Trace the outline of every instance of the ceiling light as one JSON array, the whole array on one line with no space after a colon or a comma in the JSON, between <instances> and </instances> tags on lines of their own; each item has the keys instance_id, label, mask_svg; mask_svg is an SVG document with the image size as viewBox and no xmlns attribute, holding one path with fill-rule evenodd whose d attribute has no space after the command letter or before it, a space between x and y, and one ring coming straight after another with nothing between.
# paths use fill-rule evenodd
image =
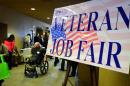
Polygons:
<instances>
[{"instance_id":1,"label":"ceiling light","mask_svg":"<svg viewBox=\"0 0 130 86\"><path fill-rule=\"evenodd\" d=\"M48 21L50 18L51 17L47 17Z\"/></svg>"},{"instance_id":2,"label":"ceiling light","mask_svg":"<svg viewBox=\"0 0 130 86\"><path fill-rule=\"evenodd\" d=\"M37 10L34 8L33 8L29 8L33 11Z\"/></svg>"}]
</instances>

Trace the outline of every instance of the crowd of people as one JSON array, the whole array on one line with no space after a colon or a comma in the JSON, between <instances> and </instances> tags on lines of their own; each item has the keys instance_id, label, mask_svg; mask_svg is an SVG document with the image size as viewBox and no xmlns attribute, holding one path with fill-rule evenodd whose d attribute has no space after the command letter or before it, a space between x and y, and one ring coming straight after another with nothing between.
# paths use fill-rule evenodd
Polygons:
<instances>
[{"instance_id":1,"label":"crowd of people","mask_svg":"<svg viewBox=\"0 0 130 86\"><path fill-rule=\"evenodd\" d=\"M42 35L40 35L37 33L34 37L34 44L38 42L40 43L40 45L46 49L47 48L48 38L48 32L43 33ZM64 71L65 71L66 67L65 69L65 62L69 62L67 61L64 59L63 58L60 63L60 59L57 57L55 57L54 64L54 66L57 66L57 64L61 63L60 68L59 70ZM73 61L69 61L70 65L71 65L72 72L71 70L70 76L75 76L76 75L76 71L78 63ZM31 37L28 33L25 37L24 41L25 40L24 44L25 42L24 46L25 44L25 47L30 47L31 43L32 38L31 40L30 36ZM52 58L50 55L49 57L52 59Z\"/></svg>"},{"instance_id":2,"label":"crowd of people","mask_svg":"<svg viewBox=\"0 0 130 86\"><path fill-rule=\"evenodd\" d=\"M9 69L13 68L12 67L12 63L13 65L12 60L12 56L14 51L19 54L19 53L16 46L15 45L15 37L12 33L6 40L4 40L3 44L1 40L0 41L0 54L6 54L5 59L8 65ZM33 53L35 53L35 45L42 47L45 47L43 48L47 49L48 37L48 33L46 32L42 35L36 34L33 39L34 39L33 44L32 42L32 40L30 34L27 34L24 38L24 46L23 44L24 48L27 48L32 46L30 45L34 44L32 48L33 50L32 54ZM78 63L77 62L69 61L71 64L72 70L70 74L70 76L75 76ZM66 71L64 70L68 68L65 68L65 61L67 60L63 59L62 58L60 70L62 71ZM54 66L58 66L57 65L60 61L58 57L55 57L54 64ZM0 80L0 84L1 84L3 80ZM50 57L51 59L53 58L51 57Z\"/></svg>"},{"instance_id":3,"label":"crowd of people","mask_svg":"<svg viewBox=\"0 0 130 86\"><path fill-rule=\"evenodd\" d=\"M20 58L20 55L15 44L15 37L12 33L9 37L2 42L2 40L0 40L0 54L5 54L5 56L6 54L5 59L8 64L9 69L11 69L14 63L13 58L13 56L11 56L15 53L13 52L17 53L17 54ZM36 34L36 35L33 39L35 40L33 41L30 34L27 34L24 38L23 47L26 48L30 48L34 47L35 42L36 43L38 43L42 46L40 47L44 47L46 49L47 48L48 38L48 32L43 33L42 35Z\"/></svg>"},{"instance_id":4,"label":"crowd of people","mask_svg":"<svg viewBox=\"0 0 130 86\"><path fill-rule=\"evenodd\" d=\"M36 34L33 39L30 34L27 34L24 38L23 47L26 48L33 46L33 43L34 45L37 41L38 42L42 45L40 46L47 48L48 38L48 32L44 32L44 33L40 35L41 34L37 33Z\"/></svg>"}]
</instances>

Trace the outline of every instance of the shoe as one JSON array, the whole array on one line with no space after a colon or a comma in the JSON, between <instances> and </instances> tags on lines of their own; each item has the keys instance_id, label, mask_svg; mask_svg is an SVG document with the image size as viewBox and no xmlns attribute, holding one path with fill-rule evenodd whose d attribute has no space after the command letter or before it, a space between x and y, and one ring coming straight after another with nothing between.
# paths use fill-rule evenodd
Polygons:
<instances>
[{"instance_id":1,"label":"shoe","mask_svg":"<svg viewBox=\"0 0 130 86\"><path fill-rule=\"evenodd\" d=\"M54 63L54 66L57 66L57 63Z\"/></svg>"},{"instance_id":2,"label":"shoe","mask_svg":"<svg viewBox=\"0 0 130 86\"><path fill-rule=\"evenodd\" d=\"M70 77L74 77L71 75L67 76Z\"/></svg>"},{"instance_id":3,"label":"shoe","mask_svg":"<svg viewBox=\"0 0 130 86\"><path fill-rule=\"evenodd\" d=\"M59 60L54 62L54 66L58 66L57 65L59 62Z\"/></svg>"},{"instance_id":4,"label":"shoe","mask_svg":"<svg viewBox=\"0 0 130 86\"><path fill-rule=\"evenodd\" d=\"M73 74L69 75L69 77L76 77L74 76L76 75Z\"/></svg>"},{"instance_id":5,"label":"shoe","mask_svg":"<svg viewBox=\"0 0 130 86\"><path fill-rule=\"evenodd\" d=\"M53 59L51 56L50 59Z\"/></svg>"},{"instance_id":6,"label":"shoe","mask_svg":"<svg viewBox=\"0 0 130 86\"><path fill-rule=\"evenodd\" d=\"M59 70L64 71L66 70L60 68Z\"/></svg>"}]
</instances>

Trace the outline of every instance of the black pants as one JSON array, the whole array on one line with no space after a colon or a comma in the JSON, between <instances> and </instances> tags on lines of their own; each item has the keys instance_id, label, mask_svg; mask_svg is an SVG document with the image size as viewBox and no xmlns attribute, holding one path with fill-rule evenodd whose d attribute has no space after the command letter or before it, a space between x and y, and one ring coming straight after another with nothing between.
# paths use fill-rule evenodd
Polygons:
<instances>
[{"instance_id":1,"label":"black pants","mask_svg":"<svg viewBox=\"0 0 130 86\"><path fill-rule=\"evenodd\" d=\"M71 75L74 76L75 76L78 64L77 62L71 61L70 60L70 65L72 68L72 70Z\"/></svg>"},{"instance_id":2,"label":"black pants","mask_svg":"<svg viewBox=\"0 0 130 86\"><path fill-rule=\"evenodd\" d=\"M65 64L65 59L62 59L61 66L61 70L64 70Z\"/></svg>"},{"instance_id":3,"label":"black pants","mask_svg":"<svg viewBox=\"0 0 130 86\"><path fill-rule=\"evenodd\" d=\"M2 84L4 80L0 80L0 86L2 86Z\"/></svg>"},{"instance_id":4,"label":"black pants","mask_svg":"<svg viewBox=\"0 0 130 86\"><path fill-rule=\"evenodd\" d=\"M59 61L58 57L55 57L54 66L58 66L56 65L60 62Z\"/></svg>"},{"instance_id":5,"label":"black pants","mask_svg":"<svg viewBox=\"0 0 130 86\"><path fill-rule=\"evenodd\" d=\"M6 57L6 61L10 70L12 67L12 52L8 51L9 55Z\"/></svg>"}]
</instances>

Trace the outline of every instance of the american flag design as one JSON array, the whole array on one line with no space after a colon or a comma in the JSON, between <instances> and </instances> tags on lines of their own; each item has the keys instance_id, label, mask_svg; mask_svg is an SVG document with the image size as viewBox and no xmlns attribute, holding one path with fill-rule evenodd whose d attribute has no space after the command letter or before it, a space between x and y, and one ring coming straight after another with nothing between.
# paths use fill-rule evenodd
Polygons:
<instances>
[{"instance_id":1,"label":"american flag design","mask_svg":"<svg viewBox=\"0 0 130 86\"><path fill-rule=\"evenodd\" d=\"M129 73L130 53L130 19L129 15L130 11L130 1L128 0L99 0L101 1L93 0L95 1L91 1L78 4L64 7L58 8L56 8L54 12L53 19L50 29L50 34L48 43L47 52L46 54L74 61L81 63L82 63L99 67L116 71L128 74ZM57 54L55 50L53 54L50 53L50 51L53 47L53 44L55 39L59 40L62 39L65 41L64 48L65 49L66 49L66 40L73 40L72 53L71 57L65 57L65 51L64 49L63 54L59 56ZM118 54L118 58L121 68L117 68L115 64L115 61L112 56L111 59L111 66L106 66L107 60L108 60L108 56L109 42L119 42L121 45L121 51L119 55ZM95 30L94 29L92 24L91 23L90 30L91 31L87 31L88 27L89 19L91 11L92 12L98 12L98 17L95 23L98 30L101 27L101 31ZM129 22L129 26L127 26L122 17L118 11L117 7L121 7L123 8L125 13L129 20L127 23ZM107 30L107 25L101 25L102 23L106 23L106 19L105 16L107 11L109 11L110 22L112 30ZM91 51L89 51L91 43L93 43L94 51L94 55L95 63L91 62L91 57L86 54L86 53ZM103 51L102 64L98 64L100 51L100 44L101 42L105 42ZM87 45L86 43L83 43L82 48L84 48L84 49L83 53L81 50L80 59L81 60L77 59L77 57L79 46L79 42L81 41L87 41ZM83 14L81 13L87 13L87 17L86 15L82 16L82 23L80 24L80 28L81 30L84 29L84 31L77 31L79 18L79 14ZM73 22L73 27L71 32L70 29L72 25L72 20L71 16L74 15L78 15L74 17L76 18L75 19ZM63 43L60 43L58 48L58 52L62 52L61 51L63 47ZM62 25L62 23L61 23L63 19L65 20L64 27L65 31L61 31ZM117 46L113 44L112 49L113 53L117 51ZM57 25L55 27L55 21L57 21ZM117 28L119 30L114 30Z\"/></svg>"},{"instance_id":2,"label":"american flag design","mask_svg":"<svg viewBox=\"0 0 130 86\"><path fill-rule=\"evenodd\" d=\"M78 50L79 46L79 42L82 40L86 40L88 42L87 45L84 43L83 46L85 49L88 49L91 43L92 43L93 41L94 45L99 45L99 39L97 35L96 31L93 30L89 31L83 31L85 32L81 31L83 32L79 31L76 31L78 23L78 19L79 18L75 19L73 29L73 31L70 31L71 23L71 21L70 20L66 18L66 22L64 27L65 31L61 31L62 25L60 23L55 26L55 25L51 28L52 40L53 42L55 38L56 39L58 39L56 40L63 38L61 39L68 40L73 40L73 44L74 46L72 48L73 51ZM85 20L83 24L81 24L81 28L86 28L86 29L88 28L83 26L88 23L88 17L85 16L84 15L83 20ZM63 45L61 43L59 46L59 53L61 50ZM54 54L56 54L55 52Z\"/></svg>"}]
</instances>

